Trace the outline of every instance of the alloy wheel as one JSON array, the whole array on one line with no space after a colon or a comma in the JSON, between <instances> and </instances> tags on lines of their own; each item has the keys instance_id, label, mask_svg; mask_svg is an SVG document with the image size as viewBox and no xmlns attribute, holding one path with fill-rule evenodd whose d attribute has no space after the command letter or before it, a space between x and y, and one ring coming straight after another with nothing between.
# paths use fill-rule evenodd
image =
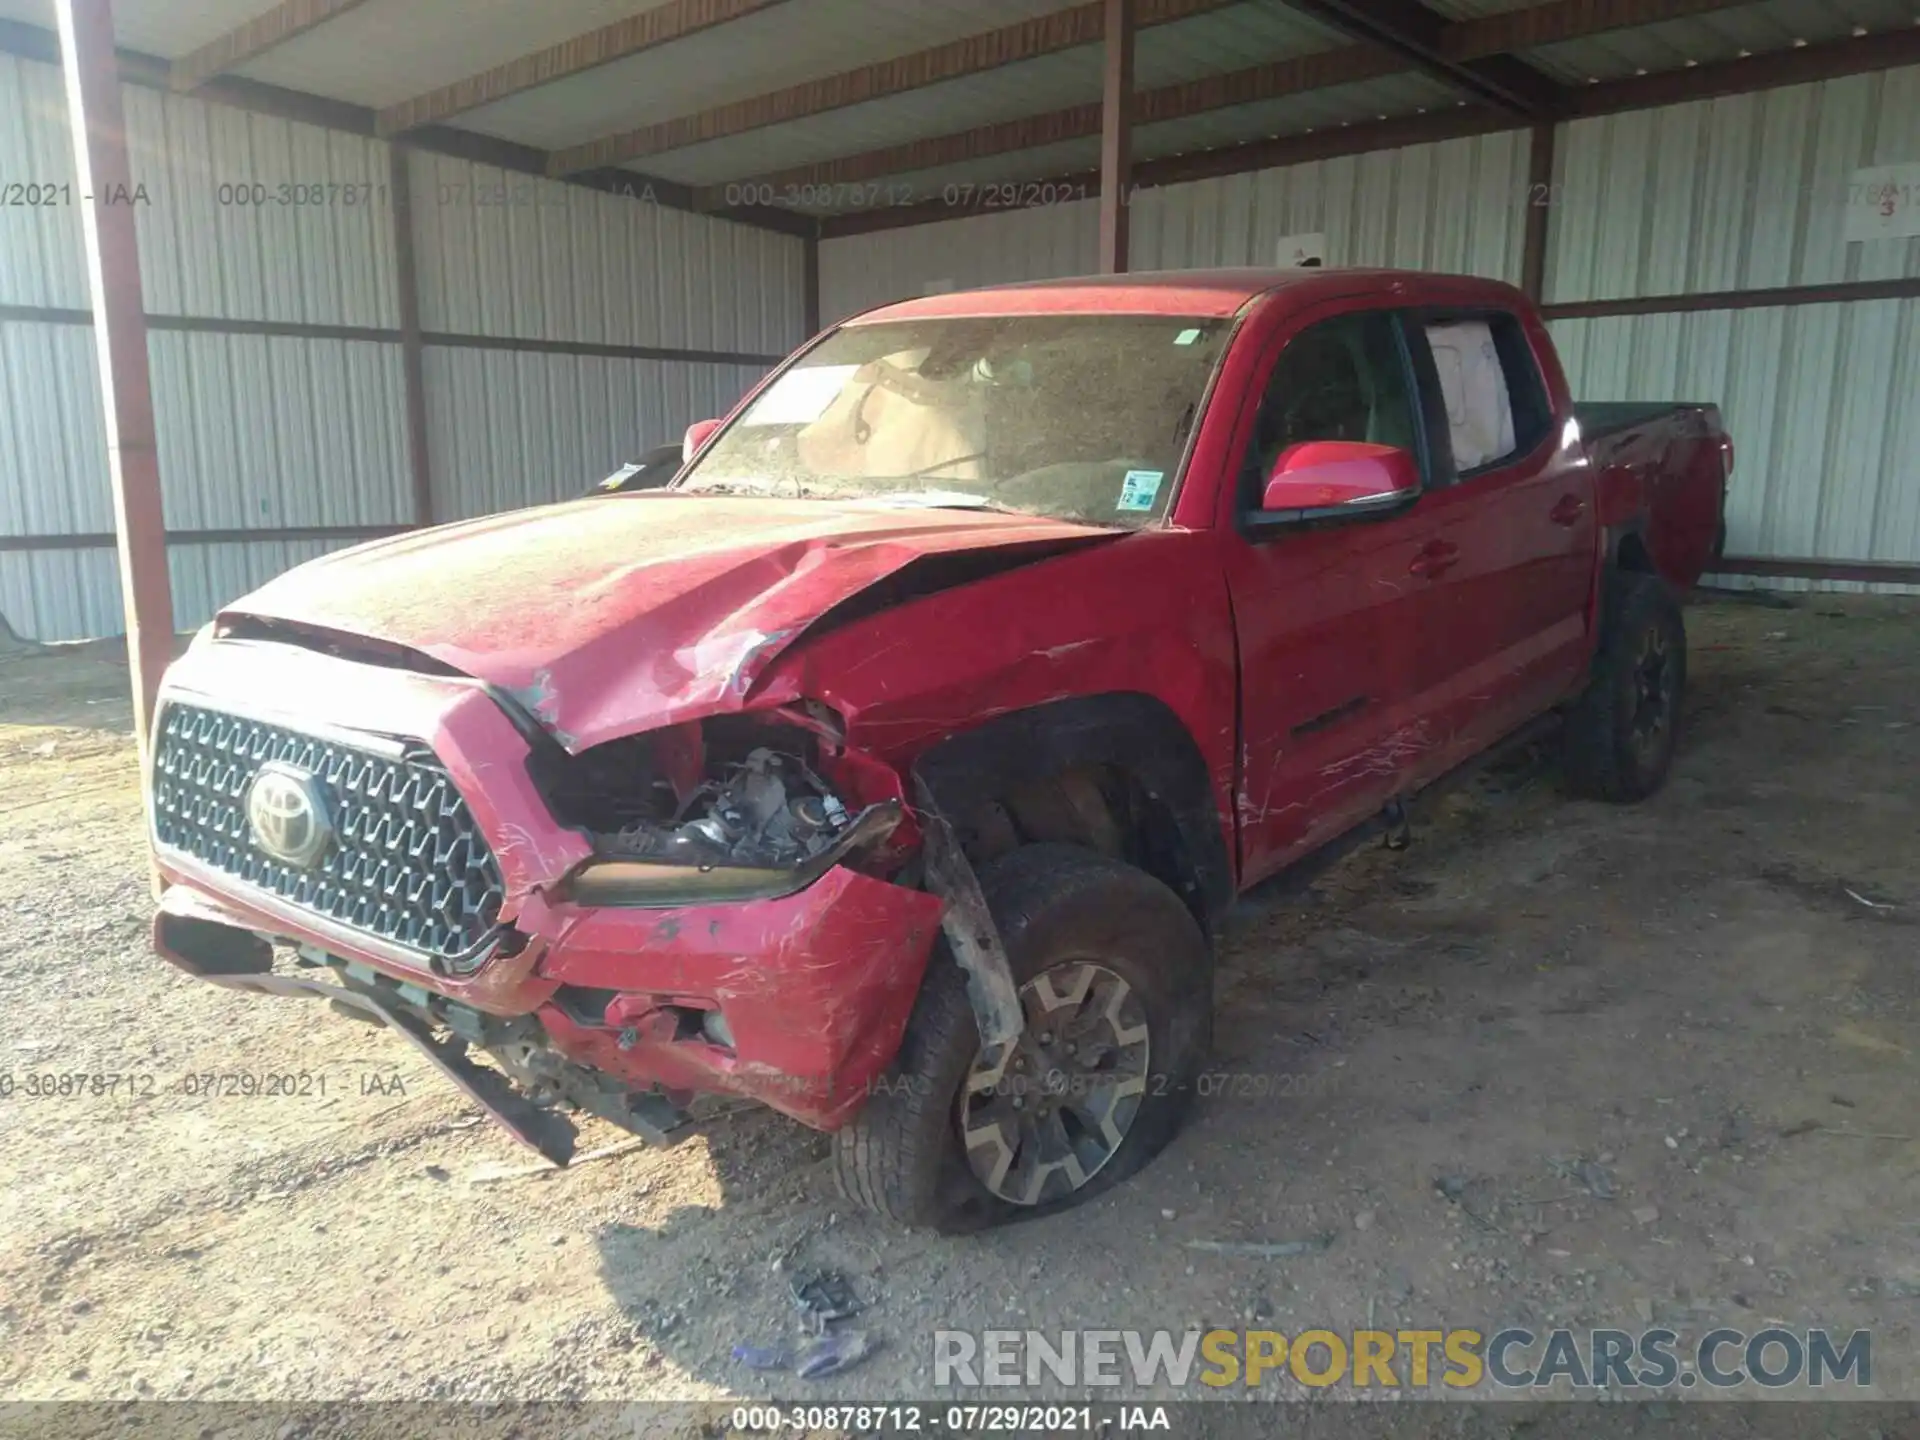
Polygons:
<instances>
[{"instance_id":1,"label":"alloy wheel","mask_svg":"<svg viewBox=\"0 0 1920 1440\"><path fill-rule=\"evenodd\" d=\"M1015 1205L1034 1206L1065 1198L1086 1185L1118 1152L1147 1092L1151 1051L1144 1004L1125 978L1094 960L1069 960L1058 963L1028 981L1019 992L1027 1024L1019 1037L994 1053L979 1053L958 1099L958 1123L970 1169L991 1193Z\"/></svg>"}]
</instances>

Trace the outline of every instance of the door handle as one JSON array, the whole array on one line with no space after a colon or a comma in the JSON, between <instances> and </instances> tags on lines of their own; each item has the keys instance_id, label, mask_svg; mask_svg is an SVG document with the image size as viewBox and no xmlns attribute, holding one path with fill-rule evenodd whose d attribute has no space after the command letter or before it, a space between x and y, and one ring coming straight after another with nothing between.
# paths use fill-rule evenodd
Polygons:
<instances>
[{"instance_id":1,"label":"door handle","mask_svg":"<svg viewBox=\"0 0 1920 1440\"><path fill-rule=\"evenodd\" d=\"M1409 567L1409 573L1424 578L1436 578L1457 563L1459 555L1459 547L1449 542L1435 541L1424 547L1415 557Z\"/></svg>"},{"instance_id":2,"label":"door handle","mask_svg":"<svg viewBox=\"0 0 1920 1440\"><path fill-rule=\"evenodd\" d=\"M1549 513L1549 518L1557 525L1570 528L1586 513L1586 503L1576 495L1568 495L1561 498Z\"/></svg>"}]
</instances>

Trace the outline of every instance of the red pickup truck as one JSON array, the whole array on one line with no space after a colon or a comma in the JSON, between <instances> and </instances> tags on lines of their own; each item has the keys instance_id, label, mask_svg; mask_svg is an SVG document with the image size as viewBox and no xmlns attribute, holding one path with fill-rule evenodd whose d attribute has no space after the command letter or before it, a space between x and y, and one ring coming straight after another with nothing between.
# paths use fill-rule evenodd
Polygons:
<instances>
[{"instance_id":1,"label":"red pickup truck","mask_svg":"<svg viewBox=\"0 0 1920 1440\"><path fill-rule=\"evenodd\" d=\"M1716 547L1732 451L1713 406L1576 407L1534 307L1505 284L1389 271L1216 271L1071 280L909 300L859 316L814 339L721 422L689 431L687 465L669 488L585 499L379 541L302 566L226 609L167 675L152 751L152 841L166 882L155 945L172 963L221 986L313 997L401 1032L532 1147L564 1164L579 1109L664 1141L696 1122L700 1094L746 1096L829 1131L846 1193L897 1220L961 1231L1083 1199L1140 1167L1174 1131L1211 1033L1211 935L1233 898L1366 825L1516 730L1559 710L1573 791L1632 801L1659 787L1673 755L1687 661L1679 602Z\"/></svg>"}]
</instances>

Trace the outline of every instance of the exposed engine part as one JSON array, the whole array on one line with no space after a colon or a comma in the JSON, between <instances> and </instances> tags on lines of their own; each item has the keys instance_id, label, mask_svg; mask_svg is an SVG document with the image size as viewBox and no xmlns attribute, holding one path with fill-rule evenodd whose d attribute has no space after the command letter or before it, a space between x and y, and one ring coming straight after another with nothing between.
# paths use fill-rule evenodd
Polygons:
<instances>
[{"instance_id":1,"label":"exposed engine part","mask_svg":"<svg viewBox=\"0 0 1920 1440\"><path fill-rule=\"evenodd\" d=\"M692 791L668 825L638 819L614 833L598 835L598 851L605 857L698 867L735 866L782 868L798 865L827 849L853 819L846 806L799 756L762 747L752 750L743 762L729 767L723 779L710 779Z\"/></svg>"}]
</instances>

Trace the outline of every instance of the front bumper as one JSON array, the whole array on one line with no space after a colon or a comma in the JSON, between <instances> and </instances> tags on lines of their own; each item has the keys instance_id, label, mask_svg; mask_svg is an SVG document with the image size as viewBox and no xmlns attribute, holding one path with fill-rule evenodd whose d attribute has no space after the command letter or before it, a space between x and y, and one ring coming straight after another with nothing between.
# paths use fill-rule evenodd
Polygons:
<instances>
[{"instance_id":1,"label":"front bumper","mask_svg":"<svg viewBox=\"0 0 1920 1440\"><path fill-rule=\"evenodd\" d=\"M233 697L298 695L298 710L251 707L258 719L339 734L408 737L429 745L469 805L506 882L499 931L477 962L455 974L412 951L324 919L166 846L156 856L167 885L154 931L156 951L187 972L226 985L277 993L333 993L336 987L308 979L292 989L268 973L270 940L306 947L495 1021L531 1017L557 1053L636 1092L724 1094L754 1099L817 1128L835 1129L856 1111L897 1050L944 908L934 896L837 866L807 888L778 899L648 910L597 908L566 899L561 882L591 853L584 837L554 820L528 776L529 742L483 688L463 680L358 664L285 645L225 641L198 645L170 671L163 698L243 710ZM448 1073L529 1143L551 1151L456 1066ZM688 1015L716 1011L723 1026L687 1026ZM417 1017L403 1017L410 1040L422 1040Z\"/></svg>"}]
</instances>

